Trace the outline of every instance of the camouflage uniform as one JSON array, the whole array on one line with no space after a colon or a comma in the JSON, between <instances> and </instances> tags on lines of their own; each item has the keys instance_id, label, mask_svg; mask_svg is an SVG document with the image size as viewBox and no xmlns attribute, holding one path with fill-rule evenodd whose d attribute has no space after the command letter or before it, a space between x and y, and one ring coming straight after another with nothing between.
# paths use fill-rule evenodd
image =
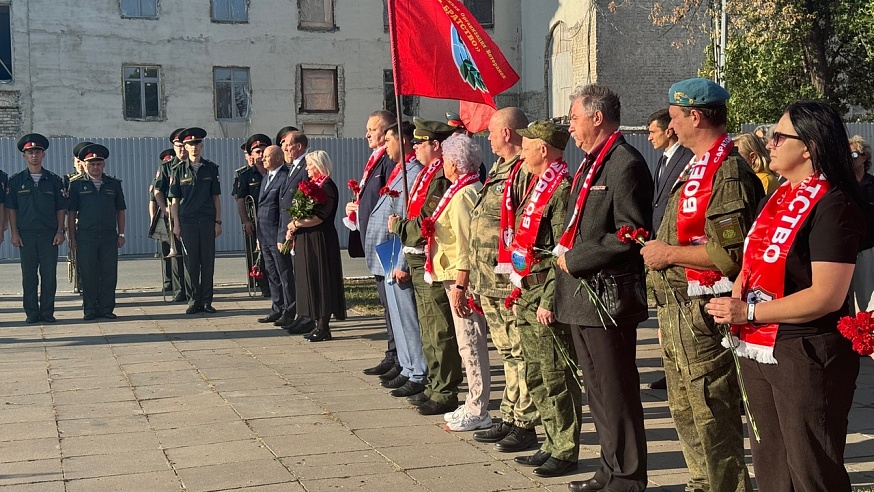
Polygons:
<instances>
[{"instance_id":1,"label":"camouflage uniform","mask_svg":"<svg viewBox=\"0 0 874 492\"><path fill-rule=\"evenodd\" d=\"M525 380L530 396L540 416L546 437L540 449L559 460L577 462L579 455L579 437L582 414L581 403L581 386L569 363L575 359L569 326L557 321L548 326L539 323L535 317L538 306L554 312L555 286L555 258L547 254L531 267L531 273L523 279L522 295L517 304L517 317L516 324L521 337L521 346L525 363ZM550 250L555 247L564 229L564 223L570 192L570 182L566 178L554 193L545 209L534 247ZM517 226L522 214L522 207L518 207L516 216ZM525 195L520 203L525 203L529 195Z\"/></svg>"},{"instance_id":2,"label":"camouflage uniform","mask_svg":"<svg viewBox=\"0 0 874 492\"><path fill-rule=\"evenodd\" d=\"M676 426L691 479L686 491L748 491L752 489L744 458L743 432L740 406L741 398L731 352L721 345L722 335L721 330L704 308L710 296L689 298L686 294L687 283L684 267L673 266L663 271L669 287L675 291L682 305L678 306L659 273L650 271L650 281L655 288L670 409ZM756 215L756 208L763 195L761 183L735 149L726 159L714 176L711 199L707 207L705 229L708 256L722 273L732 278L739 274L743 251L743 241ZM668 244L677 245L677 217L682 187L688 177L684 173L672 190L657 237Z\"/></svg>"},{"instance_id":3,"label":"camouflage uniform","mask_svg":"<svg viewBox=\"0 0 874 492\"><path fill-rule=\"evenodd\" d=\"M506 179L519 158L518 154L506 162L502 157L494 164L480 193L479 199L472 213L470 241L470 249L473 254L470 276L470 286L473 293L478 295L489 329L492 341L503 360L505 383L500 409L503 422L525 429L533 429L540 418L529 395L525 379L525 364L521 346L521 340L515 317L512 312L504 308L503 303L513 288L506 275L499 275L494 272L497 260L500 226L501 207ZM523 166L516 178L514 196L516 204L525 192L531 176Z\"/></svg>"},{"instance_id":4,"label":"camouflage uniform","mask_svg":"<svg viewBox=\"0 0 874 492\"><path fill-rule=\"evenodd\" d=\"M423 254L404 253L409 268L414 290L422 342L422 346L428 367L428 384L424 392L427 397L437 403L457 403L458 387L463 378L462 363L458 348L449 301L441 281L429 284L424 280L425 266L425 258ZM413 219L401 219L395 221L391 232L399 236L403 245L410 247L419 247L424 245L425 241L421 234L421 219L431 215L451 183L440 170L430 183L428 194L419 216Z\"/></svg>"}]
</instances>

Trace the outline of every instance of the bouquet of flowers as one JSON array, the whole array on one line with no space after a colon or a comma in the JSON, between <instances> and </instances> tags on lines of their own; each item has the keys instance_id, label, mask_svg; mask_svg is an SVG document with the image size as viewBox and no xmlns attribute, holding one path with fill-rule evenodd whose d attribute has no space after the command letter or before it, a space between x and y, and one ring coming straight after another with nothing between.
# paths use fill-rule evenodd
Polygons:
<instances>
[{"instance_id":1,"label":"bouquet of flowers","mask_svg":"<svg viewBox=\"0 0 874 492\"><path fill-rule=\"evenodd\" d=\"M650 233L642 228L633 229L631 225L622 225L617 232L617 236L620 242L625 244L636 243L643 246L650 237Z\"/></svg>"},{"instance_id":2,"label":"bouquet of flowers","mask_svg":"<svg viewBox=\"0 0 874 492\"><path fill-rule=\"evenodd\" d=\"M849 316L842 317L839 321L838 325L838 329L841 334L852 342L853 350L863 356L870 356L874 351L874 312L859 311L855 317Z\"/></svg>"},{"instance_id":3,"label":"bouquet of flowers","mask_svg":"<svg viewBox=\"0 0 874 492\"><path fill-rule=\"evenodd\" d=\"M286 211L291 221L298 220L313 216L317 210L327 202L327 196L321 187L311 181L301 181L296 192L291 205ZM284 241L279 251L284 254L291 252L294 245L294 239Z\"/></svg>"}]
</instances>

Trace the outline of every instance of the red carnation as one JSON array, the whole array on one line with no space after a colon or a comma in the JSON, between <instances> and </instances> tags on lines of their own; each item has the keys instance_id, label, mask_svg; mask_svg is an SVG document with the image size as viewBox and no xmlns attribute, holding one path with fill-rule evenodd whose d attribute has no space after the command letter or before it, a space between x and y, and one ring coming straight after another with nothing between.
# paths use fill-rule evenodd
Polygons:
<instances>
[{"instance_id":1,"label":"red carnation","mask_svg":"<svg viewBox=\"0 0 874 492\"><path fill-rule=\"evenodd\" d=\"M473 297L468 297L468 305L471 309L473 311L481 315L485 314L484 313L482 307L478 304L476 302Z\"/></svg>"},{"instance_id":2,"label":"red carnation","mask_svg":"<svg viewBox=\"0 0 874 492\"><path fill-rule=\"evenodd\" d=\"M505 309L512 309L513 305L520 299L522 291L521 288L516 287L509 296L505 298L504 303Z\"/></svg>"},{"instance_id":3,"label":"red carnation","mask_svg":"<svg viewBox=\"0 0 874 492\"><path fill-rule=\"evenodd\" d=\"M699 283L702 287L707 288L713 288L716 283L722 279L722 274L719 272L711 270L707 270L702 273L699 279Z\"/></svg>"},{"instance_id":4,"label":"red carnation","mask_svg":"<svg viewBox=\"0 0 874 492\"><path fill-rule=\"evenodd\" d=\"M871 312L861 311L855 317L849 316L842 317L839 321L838 325L838 329L841 334L852 342L853 350L861 355L866 356L871 355L874 351L874 319Z\"/></svg>"},{"instance_id":5,"label":"red carnation","mask_svg":"<svg viewBox=\"0 0 874 492\"><path fill-rule=\"evenodd\" d=\"M642 228L638 228L633 231L631 235L632 239L636 242L640 243L642 246L650 237L650 232Z\"/></svg>"},{"instance_id":6,"label":"red carnation","mask_svg":"<svg viewBox=\"0 0 874 492\"><path fill-rule=\"evenodd\" d=\"M252 279L258 280L262 279L264 275L261 271L258 265L253 265L250 270L249 275L249 277L254 278Z\"/></svg>"},{"instance_id":7,"label":"red carnation","mask_svg":"<svg viewBox=\"0 0 874 492\"><path fill-rule=\"evenodd\" d=\"M422 235L426 238L430 238L434 236L435 232L435 227L434 220L429 217L422 219L421 227Z\"/></svg>"},{"instance_id":8,"label":"red carnation","mask_svg":"<svg viewBox=\"0 0 874 492\"><path fill-rule=\"evenodd\" d=\"M634 239L633 240L632 234L634 230L630 225L622 225L617 232L617 236L620 242L627 244L631 243Z\"/></svg>"},{"instance_id":9,"label":"red carnation","mask_svg":"<svg viewBox=\"0 0 874 492\"><path fill-rule=\"evenodd\" d=\"M357 194L360 192L360 188L359 184L356 180L352 179L348 181L347 186L351 189L353 193Z\"/></svg>"},{"instance_id":10,"label":"red carnation","mask_svg":"<svg viewBox=\"0 0 874 492\"><path fill-rule=\"evenodd\" d=\"M391 190L390 189L388 186L384 186L380 189L379 194L382 196L384 196L390 193Z\"/></svg>"}]
</instances>

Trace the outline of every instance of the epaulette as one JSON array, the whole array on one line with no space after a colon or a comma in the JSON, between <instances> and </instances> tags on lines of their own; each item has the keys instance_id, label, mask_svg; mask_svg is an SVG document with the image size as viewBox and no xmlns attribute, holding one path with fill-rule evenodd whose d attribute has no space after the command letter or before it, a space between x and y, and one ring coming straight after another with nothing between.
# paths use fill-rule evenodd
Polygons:
<instances>
[{"instance_id":1,"label":"epaulette","mask_svg":"<svg viewBox=\"0 0 874 492\"><path fill-rule=\"evenodd\" d=\"M234 174L237 176L241 174L246 171L249 167L250 166L246 165L239 168L234 171Z\"/></svg>"},{"instance_id":2,"label":"epaulette","mask_svg":"<svg viewBox=\"0 0 874 492\"><path fill-rule=\"evenodd\" d=\"M67 176L70 182L77 181L75 180L83 179L86 174L84 173L78 173L74 174L70 173L72 174L64 175Z\"/></svg>"}]
</instances>

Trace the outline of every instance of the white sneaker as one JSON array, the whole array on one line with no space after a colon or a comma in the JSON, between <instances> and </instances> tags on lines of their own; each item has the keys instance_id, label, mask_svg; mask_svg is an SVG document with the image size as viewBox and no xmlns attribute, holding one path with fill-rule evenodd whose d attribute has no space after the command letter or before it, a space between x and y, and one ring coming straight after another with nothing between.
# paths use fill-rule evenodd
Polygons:
<instances>
[{"instance_id":1,"label":"white sneaker","mask_svg":"<svg viewBox=\"0 0 874 492\"><path fill-rule=\"evenodd\" d=\"M492 421L489 414L473 416L465 412L461 419L447 423L445 427L446 430L455 432L466 431L470 431L487 428L492 426Z\"/></svg>"},{"instance_id":2,"label":"white sneaker","mask_svg":"<svg viewBox=\"0 0 874 492\"><path fill-rule=\"evenodd\" d=\"M462 403L457 409L452 412L445 413L443 417L446 422L452 422L460 419L465 413L465 407Z\"/></svg>"}]
</instances>

